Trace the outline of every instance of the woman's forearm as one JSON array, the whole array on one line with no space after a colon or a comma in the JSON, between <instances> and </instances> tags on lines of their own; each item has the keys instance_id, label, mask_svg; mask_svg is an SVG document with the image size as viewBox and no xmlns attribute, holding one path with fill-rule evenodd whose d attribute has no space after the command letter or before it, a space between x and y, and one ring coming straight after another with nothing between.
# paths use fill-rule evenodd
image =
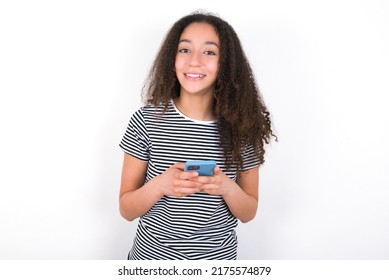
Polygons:
<instances>
[{"instance_id":1,"label":"woman's forearm","mask_svg":"<svg viewBox=\"0 0 389 280\"><path fill-rule=\"evenodd\" d=\"M231 184L234 184L229 192L222 196L227 204L232 214L242 222L244 223L248 222L254 218L256 214L258 205L258 200L254 197L244 192L239 186L239 185L232 181Z\"/></svg>"},{"instance_id":2,"label":"woman's forearm","mask_svg":"<svg viewBox=\"0 0 389 280\"><path fill-rule=\"evenodd\" d=\"M127 192L122 194L119 201L120 207L120 212L123 217L127 220L131 221L143 215L162 197L162 193L154 185L154 180L152 180L147 183L141 187L135 190Z\"/></svg>"}]
</instances>

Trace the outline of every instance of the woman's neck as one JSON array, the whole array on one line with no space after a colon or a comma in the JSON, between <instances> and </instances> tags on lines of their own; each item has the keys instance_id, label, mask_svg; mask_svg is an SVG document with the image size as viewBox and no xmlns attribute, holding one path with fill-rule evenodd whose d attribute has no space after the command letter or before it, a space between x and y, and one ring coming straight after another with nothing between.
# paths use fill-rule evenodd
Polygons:
<instances>
[{"instance_id":1,"label":"woman's neck","mask_svg":"<svg viewBox=\"0 0 389 280\"><path fill-rule=\"evenodd\" d=\"M208 121L215 120L216 117L213 111L213 101L214 103L213 97L204 96L186 95L181 95L173 101L174 102L178 110L185 115L190 118L201 121Z\"/></svg>"}]
</instances>

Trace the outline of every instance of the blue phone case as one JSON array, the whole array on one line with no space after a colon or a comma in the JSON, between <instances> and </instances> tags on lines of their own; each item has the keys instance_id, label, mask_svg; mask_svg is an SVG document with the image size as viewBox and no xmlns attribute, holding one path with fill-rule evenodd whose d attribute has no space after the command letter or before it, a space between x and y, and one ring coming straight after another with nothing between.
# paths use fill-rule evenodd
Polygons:
<instances>
[{"instance_id":1,"label":"blue phone case","mask_svg":"<svg viewBox=\"0 0 389 280\"><path fill-rule=\"evenodd\" d=\"M214 174L214 172L213 171L216 166L216 161L210 160L206 160L204 161L189 161L185 163L185 166L184 171L187 172L198 172L200 176L213 176Z\"/></svg>"}]
</instances>

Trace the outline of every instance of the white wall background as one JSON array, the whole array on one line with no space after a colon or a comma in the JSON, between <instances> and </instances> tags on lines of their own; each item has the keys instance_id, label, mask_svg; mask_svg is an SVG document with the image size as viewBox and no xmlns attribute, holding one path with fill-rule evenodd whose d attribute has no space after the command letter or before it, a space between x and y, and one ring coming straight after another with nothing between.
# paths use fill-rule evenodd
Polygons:
<instances>
[{"instance_id":1,"label":"white wall background","mask_svg":"<svg viewBox=\"0 0 389 280\"><path fill-rule=\"evenodd\" d=\"M388 102L389 88L389 6L385 0L325 1L282 0L274 1L79 1L2 1L0 5L0 142L0 259L125 259L137 225L121 218L118 211L118 199L122 154L118 146L130 116L141 104L140 91L152 61L168 28L180 17L200 8L217 13L231 23L239 35L257 77L258 83L270 110L280 142L272 144L268 149L267 160L261 171L261 196L259 213L253 222L239 225L239 259L389 259L389 253L389 124Z\"/></svg>"}]
</instances>

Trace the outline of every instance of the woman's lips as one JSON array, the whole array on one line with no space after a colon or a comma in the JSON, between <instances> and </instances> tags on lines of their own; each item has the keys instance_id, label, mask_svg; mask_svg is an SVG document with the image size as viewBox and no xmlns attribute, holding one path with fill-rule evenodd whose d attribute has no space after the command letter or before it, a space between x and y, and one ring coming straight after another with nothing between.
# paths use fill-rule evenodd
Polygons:
<instances>
[{"instance_id":1,"label":"woman's lips","mask_svg":"<svg viewBox=\"0 0 389 280\"><path fill-rule=\"evenodd\" d=\"M195 73L186 73L184 74L187 79L192 80L201 80L207 75Z\"/></svg>"}]
</instances>

